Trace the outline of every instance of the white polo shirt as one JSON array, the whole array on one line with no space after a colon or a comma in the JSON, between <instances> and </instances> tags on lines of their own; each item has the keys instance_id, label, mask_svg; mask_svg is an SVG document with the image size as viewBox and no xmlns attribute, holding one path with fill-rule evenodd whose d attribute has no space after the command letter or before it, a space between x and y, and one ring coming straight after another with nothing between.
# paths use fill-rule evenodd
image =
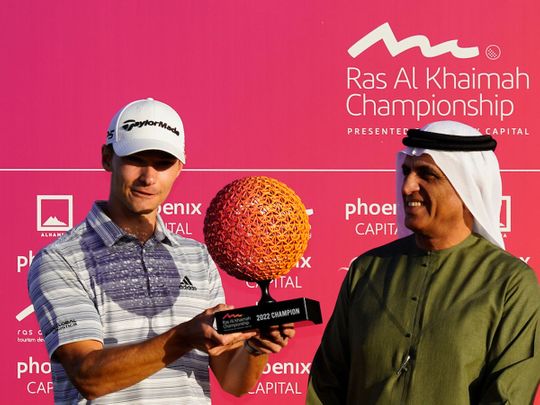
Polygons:
<instances>
[{"instance_id":1,"label":"white polo shirt","mask_svg":"<svg viewBox=\"0 0 540 405\"><path fill-rule=\"evenodd\" d=\"M168 231L159 216L156 232L144 245L133 236L127 234L108 218L101 208L102 202L96 202L85 221L39 252L31 266L28 279L29 291L50 357L60 345L83 340L98 340L106 347L142 341L162 333L178 324L188 321L206 309L225 302L220 276L204 245L196 241L181 237ZM165 368L135 385L91 401L85 400L71 383L60 363L52 361L52 374L56 404L133 404L210 403L208 356L204 352L193 350Z\"/></svg>"}]
</instances>

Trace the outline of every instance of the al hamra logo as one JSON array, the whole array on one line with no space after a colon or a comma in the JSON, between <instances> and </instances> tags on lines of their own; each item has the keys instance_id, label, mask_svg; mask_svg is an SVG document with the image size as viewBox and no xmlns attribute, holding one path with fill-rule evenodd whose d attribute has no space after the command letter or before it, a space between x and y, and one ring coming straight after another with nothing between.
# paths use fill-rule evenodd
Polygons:
<instances>
[{"instance_id":1,"label":"al hamra logo","mask_svg":"<svg viewBox=\"0 0 540 405\"><path fill-rule=\"evenodd\" d=\"M354 59L373 45L381 41L384 43L390 54L394 57L403 52L415 47L418 47L424 57L432 58L447 53L451 53L454 57L462 59L472 58L479 55L479 51L478 47L469 47L463 48L457 45L458 40L451 40L434 45L432 45L427 37L423 35L416 35L405 38L399 41L396 38L388 22L385 22L359 40L347 50Z\"/></svg>"},{"instance_id":2,"label":"al hamra logo","mask_svg":"<svg viewBox=\"0 0 540 405\"><path fill-rule=\"evenodd\" d=\"M70 230L73 226L73 195L37 195L37 230L44 232L50 231L54 232Z\"/></svg>"},{"instance_id":3,"label":"al hamra logo","mask_svg":"<svg viewBox=\"0 0 540 405\"><path fill-rule=\"evenodd\" d=\"M512 228L511 213L511 196L502 196L501 218L500 219L500 229L502 233L510 232Z\"/></svg>"}]
</instances>

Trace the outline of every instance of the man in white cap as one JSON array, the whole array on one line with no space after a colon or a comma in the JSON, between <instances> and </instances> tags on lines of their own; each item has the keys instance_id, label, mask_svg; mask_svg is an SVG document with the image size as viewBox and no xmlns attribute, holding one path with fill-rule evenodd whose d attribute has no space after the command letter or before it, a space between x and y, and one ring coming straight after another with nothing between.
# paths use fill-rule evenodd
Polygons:
<instances>
[{"instance_id":1,"label":"man in white cap","mask_svg":"<svg viewBox=\"0 0 540 405\"><path fill-rule=\"evenodd\" d=\"M466 125L450 121L431 123L419 130L410 130L402 142L408 147L398 154L398 227L402 238L361 255L352 264L341 288L334 311L312 365L307 404L409 404L414 405L531 404L540 375L540 293L535 274L528 266L505 251L499 227L499 214L501 203L501 183L497 160L493 152L497 142Z\"/></svg>"},{"instance_id":2,"label":"man in white cap","mask_svg":"<svg viewBox=\"0 0 540 405\"><path fill-rule=\"evenodd\" d=\"M109 127L106 144L102 149L102 165L111 175L109 200L95 202L85 221L41 251L34 260L29 273L29 291L51 360L55 404L113 404L124 403L169 404L176 403L197 404L210 402L209 365L223 389L235 395L246 393L260 377L269 353L279 352L294 335L294 327L273 328L262 336L254 332L220 335L212 326L214 312L232 308L224 304L224 295L219 274L205 247L196 241L178 236L167 229L158 214L158 208L168 195L185 162L183 125L179 115L169 106L152 98L129 103L115 115Z\"/></svg>"}]
</instances>

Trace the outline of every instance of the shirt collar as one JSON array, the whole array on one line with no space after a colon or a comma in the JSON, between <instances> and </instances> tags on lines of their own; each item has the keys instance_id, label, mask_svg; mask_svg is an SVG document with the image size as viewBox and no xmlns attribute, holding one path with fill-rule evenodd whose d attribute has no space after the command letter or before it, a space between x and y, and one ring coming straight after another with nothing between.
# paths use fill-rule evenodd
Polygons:
<instances>
[{"instance_id":1,"label":"shirt collar","mask_svg":"<svg viewBox=\"0 0 540 405\"><path fill-rule=\"evenodd\" d=\"M165 225L160 215L158 213L157 218L157 223L155 231L154 236L158 241L170 244L172 246L179 246L178 242L174 236L175 236Z\"/></svg>"},{"instance_id":2,"label":"shirt collar","mask_svg":"<svg viewBox=\"0 0 540 405\"><path fill-rule=\"evenodd\" d=\"M455 245L448 248L437 250L425 250L420 248L414 243L415 248L417 252L423 255L427 254L437 256L443 256L452 253L461 249L467 248L475 244L478 240L484 237L473 232L464 239L464 240ZM414 235L411 235L413 238L414 241Z\"/></svg>"},{"instance_id":3,"label":"shirt collar","mask_svg":"<svg viewBox=\"0 0 540 405\"><path fill-rule=\"evenodd\" d=\"M105 201L96 201L93 205L86 219L91 228L96 232L106 246L110 247L128 234L112 221L104 212ZM157 241L174 246L178 245L178 243L171 232L166 227L159 214L157 217L157 225L154 233L154 237Z\"/></svg>"}]
</instances>

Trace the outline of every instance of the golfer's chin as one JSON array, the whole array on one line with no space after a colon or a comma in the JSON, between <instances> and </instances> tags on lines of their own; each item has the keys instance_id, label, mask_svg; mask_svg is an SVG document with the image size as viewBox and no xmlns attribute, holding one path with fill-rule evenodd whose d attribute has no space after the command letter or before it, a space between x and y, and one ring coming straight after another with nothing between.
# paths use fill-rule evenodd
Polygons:
<instances>
[{"instance_id":1,"label":"golfer's chin","mask_svg":"<svg viewBox=\"0 0 540 405\"><path fill-rule=\"evenodd\" d=\"M130 210L133 214L142 216L146 216L151 214L157 211L158 207L153 204L135 204L131 205Z\"/></svg>"}]
</instances>

